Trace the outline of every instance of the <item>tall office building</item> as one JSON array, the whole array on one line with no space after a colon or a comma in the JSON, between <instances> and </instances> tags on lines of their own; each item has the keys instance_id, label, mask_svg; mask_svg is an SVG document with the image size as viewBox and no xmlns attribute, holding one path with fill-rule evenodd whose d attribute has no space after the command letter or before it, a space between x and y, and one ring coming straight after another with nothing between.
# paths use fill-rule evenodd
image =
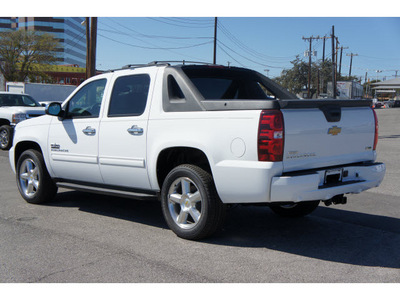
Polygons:
<instances>
[{"instance_id":1,"label":"tall office building","mask_svg":"<svg viewBox=\"0 0 400 300\"><path fill-rule=\"evenodd\" d=\"M0 17L0 31L15 30L35 30L45 32L54 35L59 40L61 48L57 52L58 60L60 65L77 65L80 67L86 67L86 27L81 24L86 19L82 17L70 17L66 18L58 17Z\"/></svg>"}]
</instances>

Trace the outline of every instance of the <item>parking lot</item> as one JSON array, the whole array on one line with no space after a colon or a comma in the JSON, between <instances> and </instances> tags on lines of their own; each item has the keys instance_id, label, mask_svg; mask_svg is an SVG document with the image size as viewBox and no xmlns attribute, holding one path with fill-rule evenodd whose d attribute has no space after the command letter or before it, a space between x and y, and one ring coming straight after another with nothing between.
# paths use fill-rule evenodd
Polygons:
<instances>
[{"instance_id":1,"label":"parking lot","mask_svg":"<svg viewBox=\"0 0 400 300\"><path fill-rule=\"evenodd\" d=\"M267 207L237 206L229 210L224 230L212 238L197 242L179 239L167 227L163 219L160 204L64 190L60 190L55 202L44 205L29 205L20 197L8 160L8 152L0 152L0 282L175 282L179 283L202 282L265 282L307 282L400 282L400 158L398 154L400 147L400 108L376 110L380 124L380 134L378 148L378 161L386 162L387 170L385 179L381 186L361 194L348 196L348 204L325 207L322 203L312 215L299 219L284 219L274 214Z\"/></svg>"}]
</instances>

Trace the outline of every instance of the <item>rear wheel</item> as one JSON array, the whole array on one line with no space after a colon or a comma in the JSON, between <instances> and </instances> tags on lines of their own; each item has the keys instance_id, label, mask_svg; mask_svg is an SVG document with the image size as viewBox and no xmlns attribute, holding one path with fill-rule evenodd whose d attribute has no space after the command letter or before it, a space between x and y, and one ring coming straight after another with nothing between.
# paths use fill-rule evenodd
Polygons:
<instances>
[{"instance_id":1,"label":"rear wheel","mask_svg":"<svg viewBox=\"0 0 400 300\"><path fill-rule=\"evenodd\" d=\"M210 236L222 227L225 214L225 206L218 197L212 177L209 173L198 167L193 165L180 165L172 170L167 176L163 184L161 195L161 202L164 217L168 225L174 232L178 236L186 239L197 240Z\"/></svg>"},{"instance_id":2,"label":"rear wheel","mask_svg":"<svg viewBox=\"0 0 400 300\"><path fill-rule=\"evenodd\" d=\"M13 128L11 126L7 125L4 125L0 127L0 149L4 150L8 150L12 145L13 132Z\"/></svg>"},{"instance_id":3,"label":"rear wheel","mask_svg":"<svg viewBox=\"0 0 400 300\"><path fill-rule=\"evenodd\" d=\"M275 204L271 204L270 206L271 210L275 212L277 214L284 217L301 217L309 214L313 212L318 206L320 202L319 200L315 201L310 201L297 203Z\"/></svg>"},{"instance_id":4,"label":"rear wheel","mask_svg":"<svg viewBox=\"0 0 400 300\"><path fill-rule=\"evenodd\" d=\"M49 201L53 199L57 192L57 187L48 173L41 153L35 150L28 150L23 152L19 158L17 163L16 174L17 183L20 194L27 202L37 204Z\"/></svg>"}]
</instances>

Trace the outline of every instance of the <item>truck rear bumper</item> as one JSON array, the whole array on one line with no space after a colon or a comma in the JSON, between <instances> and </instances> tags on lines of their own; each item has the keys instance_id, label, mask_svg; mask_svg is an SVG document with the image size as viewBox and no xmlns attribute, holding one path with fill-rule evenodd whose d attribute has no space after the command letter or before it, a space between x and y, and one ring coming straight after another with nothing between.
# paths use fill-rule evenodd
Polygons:
<instances>
[{"instance_id":1,"label":"truck rear bumper","mask_svg":"<svg viewBox=\"0 0 400 300\"><path fill-rule=\"evenodd\" d=\"M337 195L344 194L356 194L368 189L379 186L383 179L386 171L385 163L374 163L374 164L346 166L330 169L337 173L337 180L332 180L335 182L326 182L327 170L320 170L304 173L295 173L273 177L271 183L270 202L298 202L314 200L328 200Z\"/></svg>"}]
</instances>

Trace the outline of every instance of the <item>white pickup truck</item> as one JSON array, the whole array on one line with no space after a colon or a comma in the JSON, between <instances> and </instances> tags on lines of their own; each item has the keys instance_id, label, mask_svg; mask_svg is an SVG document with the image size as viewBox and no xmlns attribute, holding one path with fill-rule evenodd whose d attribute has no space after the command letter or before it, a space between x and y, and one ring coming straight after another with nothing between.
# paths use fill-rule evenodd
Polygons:
<instances>
[{"instance_id":1,"label":"white pickup truck","mask_svg":"<svg viewBox=\"0 0 400 300\"><path fill-rule=\"evenodd\" d=\"M226 204L267 204L275 212L283 216L301 216L311 213L322 200L326 205L346 202L345 194L358 193L380 185L385 173L385 164L375 162L378 137L378 120L368 100L300 100L261 74L247 69L209 65L171 65L167 63L155 63L144 66L130 66L90 78L72 93L63 104L53 103L46 108L47 116L22 122L16 128L13 146L8 154L21 196L30 203L40 203L54 198L58 187L143 199L160 199L163 213L168 226L181 238L198 239L209 236L223 225Z\"/></svg>"},{"instance_id":2,"label":"white pickup truck","mask_svg":"<svg viewBox=\"0 0 400 300\"><path fill-rule=\"evenodd\" d=\"M5 92L0 92L0 150L8 150L12 146L13 132L15 125L21 121L35 117L40 116L45 114L45 109L35 100L31 96L26 94Z\"/></svg>"}]
</instances>

